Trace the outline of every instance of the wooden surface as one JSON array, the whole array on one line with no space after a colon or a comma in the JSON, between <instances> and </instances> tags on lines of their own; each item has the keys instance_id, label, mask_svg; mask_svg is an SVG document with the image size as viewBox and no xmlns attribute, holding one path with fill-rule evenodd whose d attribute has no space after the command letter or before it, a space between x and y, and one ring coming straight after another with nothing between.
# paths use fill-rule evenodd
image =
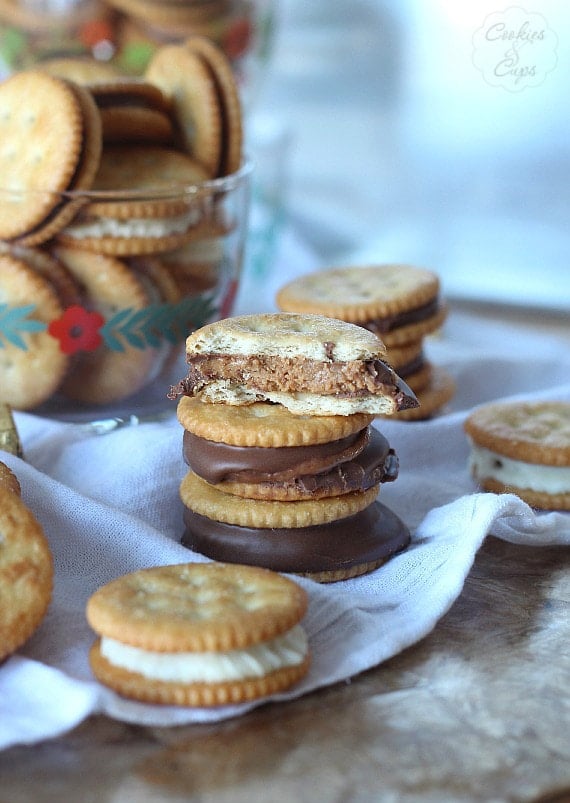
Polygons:
<instances>
[{"instance_id":1,"label":"wooden surface","mask_svg":"<svg viewBox=\"0 0 570 803\"><path fill-rule=\"evenodd\" d=\"M64 737L32 747L18 747L0 753L0 803L43 803L49 801L224 801L339 801L486 801L570 801L570 574L567 548L523 548L489 538L479 553L459 600L426 639L384 664L352 680L285 704L263 706L243 717L220 724L169 729L133 727L102 718L91 719Z\"/></svg>"}]
</instances>

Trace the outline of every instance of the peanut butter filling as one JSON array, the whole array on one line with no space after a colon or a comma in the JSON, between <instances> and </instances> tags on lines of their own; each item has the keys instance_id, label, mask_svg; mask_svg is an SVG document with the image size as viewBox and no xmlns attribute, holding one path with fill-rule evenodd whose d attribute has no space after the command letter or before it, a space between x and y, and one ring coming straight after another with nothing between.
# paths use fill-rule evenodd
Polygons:
<instances>
[{"instance_id":1,"label":"peanut butter filling","mask_svg":"<svg viewBox=\"0 0 570 803\"><path fill-rule=\"evenodd\" d=\"M169 398L175 398L179 395L194 395L211 382L223 380L233 384L242 385L264 392L299 393L310 393L351 398L372 394L397 398L401 409L415 403L413 395L406 404L407 389L390 367L378 359L341 362L312 360L304 357L281 357L257 355L237 355L207 354L188 359L188 376L170 391Z\"/></svg>"}]
</instances>

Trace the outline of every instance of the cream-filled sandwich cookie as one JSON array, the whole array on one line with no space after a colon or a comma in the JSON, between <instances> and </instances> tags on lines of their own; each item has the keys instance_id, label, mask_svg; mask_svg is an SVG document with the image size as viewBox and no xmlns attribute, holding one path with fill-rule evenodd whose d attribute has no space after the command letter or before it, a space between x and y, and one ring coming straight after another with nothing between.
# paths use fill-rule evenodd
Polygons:
<instances>
[{"instance_id":1,"label":"cream-filled sandwich cookie","mask_svg":"<svg viewBox=\"0 0 570 803\"><path fill-rule=\"evenodd\" d=\"M96 678L122 695L141 701L188 706L216 706L238 703L266 696L290 687L307 673L310 661L308 640L301 623L308 604L306 592L294 581L267 570L246 566L215 563L186 563L147 569L124 575L97 590L87 602L87 618L98 637L90 653L90 663Z\"/></svg>"},{"instance_id":2,"label":"cream-filled sandwich cookie","mask_svg":"<svg viewBox=\"0 0 570 803\"><path fill-rule=\"evenodd\" d=\"M494 403L477 408L465 421L465 429L471 445L469 465L472 476L483 489L499 493L509 492L516 494L533 507L554 510L570 510L570 403L561 401Z\"/></svg>"},{"instance_id":3,"label":"cream-filled sandwich cookie","mask_svg":"<svg viewBox=\"0 0 570 803\"><path fill-rule=\"evenodd\" d=\"M60 243L96 253L123 256L156 253L179 247L194 238L220 231L222 224L217 222L211 193L187 194L187 188L199 185L209 176L200 165L188 155L167 147L135 144L131 145L109 145L103 151L89 201L77 216L56 236Z\"/></svg>"}]
</instances>

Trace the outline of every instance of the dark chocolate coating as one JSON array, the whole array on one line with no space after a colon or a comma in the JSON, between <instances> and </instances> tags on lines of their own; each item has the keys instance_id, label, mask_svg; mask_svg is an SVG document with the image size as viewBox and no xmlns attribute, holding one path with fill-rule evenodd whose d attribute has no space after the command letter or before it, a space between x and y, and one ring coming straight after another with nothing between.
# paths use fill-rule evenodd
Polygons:
<instances>
[{"instance_id":1,"label":"dark chocolate coating","mask_svg":"<svg viewBox=\"0 0 570 803\"><path fill-rule=\"evenodd\" d=\"M365 490L379 483L395 480L398 474L398 460L385 437L375 429L368 427L360 432L339 440L318 445L288 447L241 447L203 439L185 430L183 438L183 458L192 470L208 482L215 484L226 481L279 486L296 487L301 495L316 494L325 489L334 495L352 490Z\"/></svg>"},{"instance_id":2,"label":"dark chocolate coating","mask_svg":"<svg viewBox=\"0 0 570 803\"><path fill-rule=\"evenodd\" d=\"M376 501L357 514L320 525L301 528L253 528L227 524L210 519L185 508L184 519L186 530L181 540L182 545L218 561L258 566L282 572L301 573L314 573L340 570L390 557L405 548L410 543L410 533L405 524L386 506Z\"/></svg>"},{"instance_id":3,"label":"dark chocolate coating","mask_svg":"<svg viewBox=\"0 0 570 803\"><path fill-rule=\"evenodd\" d=\"M188 431L183 432L183 459L193 471L210 483L217 483L230 478L234 481L255 481L253 474L259 475L257 481L270 479L287 472L293 476L308 472L303 468L319 462L322 471L327 470L348 458L344 455L349 451L353 457L363 449L367 442L366 431L358 432L339 440L319 444L287 447L255 447L237 446L221 442L204 439Z\"/></svg>"},{"instance_id":4,"label":"dark chocolate coating","mask_svg":"<svg viewBox=\"0 0 570 803\"><path fill-rule=\"evenodd\" d=\"M361 325L376 334L381 335L392 331L397 328L424 321L438 313L440 308L440 298L436 296L422 306L398 313L367 321Z\"/></svg>"}]
</instances>

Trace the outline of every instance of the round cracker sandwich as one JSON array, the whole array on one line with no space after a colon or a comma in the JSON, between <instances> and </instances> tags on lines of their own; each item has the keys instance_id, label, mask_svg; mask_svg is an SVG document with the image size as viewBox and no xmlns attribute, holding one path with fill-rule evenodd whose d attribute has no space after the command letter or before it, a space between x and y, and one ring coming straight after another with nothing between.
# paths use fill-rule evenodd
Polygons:
<instances>
[{"instance_id":1,"label":"round cracker sandwich","mask_svg":"<svg viewBox=\"0 0 570 803\"><path fill-rule=\"evenodd\" d=\"M73 221L57 234L57 241L65 245L107 255L124 256L165 252L177 248L198 237L208 236L212 223L211 196L206 193L192 196L185 193L185 187L199 185L209 177L201 165L188 155L170 147L142 144L116 144L106 146L102 154L89 201Z\"/></svg>"},{"instance_id":2,"label":"round cracker sandwich","mask_svg":"<svg viewBox=\"0 0 570 803\"><path fill-rule=\"evenodd\" d=\"M377 500L379 486L374 486L365 491L312 500L282 501L243 498L220 490L209 484L192 472L188 472L180 486L180 496L184 506L185 531L181 541L183 545L215 560L233 563L241 563L304 576L321 583L338 582L366 574L378 568L410 544L410 532L395 514Z\"/></svg>"},{"instance_id":3,"label":"round cracker sandwich","mask_svg":"<svg viewBox=\"0 0 570 803\"><path fill-rule=\"evenodd\" d=\"M446 315L446 306L439 296L440 284L436 274L426 269L402 264L387 264L367 267L361 266L330 269L313 273L297 278L280 289L277 295L277 304L282 311L318 313L358 324L374 332L381 337L387 348L412 343L441 327Z\"/></svg>"},{"instance_id":4,"label":"round cracker sandwich","mask_svg":"<svg viewBox=\"0 0 570 803\"><path fill-rule=\"evenodd\" d=\"M219 490L243 497L287 501L332 497L376 487L381 483L394 481L398 473L398 459L386 439L377 430L370 427L372 416L357 414L350 416L296 416L280 405L261 403L246 406L206 405L195 397L182 397L177 408L178 419L184 428L183 441L183 457L190 469Z\"/></svg>"},{"instance_id":5,"label":"round cracker sandwich","mask_svg":"<svg viewBox=\"0 0 570 803\"><path fill-rule=\"evenodd\" d=\"M447 315L447 306L440 296L440 282L437 274L424 268L401 264L384 264L371 266L353 266L328 269L302 276L286 284L277 293L277 306L284 311L319 313L357 324L377 334L387 346L389 363L417 396L419 406L397 413L400 420L423 420L439 412L455 394L455 385L450 375L441 366L433 366L424 353L424 338L441 327Z\"/></svg>"},{"instance_id":6,"label":"round cracker sandwich","mask_svg":"<svg viewBox=\"0 0 570 803\"><path fill-rule=\"evenodd\" d=\"M309 667L309 646L301 621L307 609L307 594L294 581L267 570L238 565L188 563L147 569L125 575L100 588L87 602L87 619L98 636L90 654L91 667L97 679L122 695L146 702L191 706L215 706L239 703L266 696L290 687L305 675Z\"/></svg>"},{"instance_id":7,"label":"round cracker sandwich","mask_svg":"<svg viewBox=\"0 0 570 803\"><path fill-rule=\"evenodd\" d=\"M153 56L145 72L145 79L160 88L164 95L171 100L173 113L183 148L202 165L210 177L219 176L223 147L223 132L222 115L215 81L207 65L200 56L182 45L171 44L161 47Z\"/></svg>"},{"instance_id":8,"label":"round cracker sandwich","mask_svg":"<svg viewBox=\"0 0 570 803\"><path fill-rule=\"evenodd\" d=\"M570 403L561 401L490 403L475 409L466 419L464 427L471 445L469 467L473 477L483 489L497 493L514 493L535 508L551 510L570 510Z\"/></svg>"},{"instance_id":9,"label":"round cracker sandwich","mask_svg":"<svg viewBox=\"0 0 570 803\"><path fill-rule=\"evenodd\" d=\"M230 63L222 51L208 38L198 35L187 38L183 44L164 45L155 52L145 72L145 80L156 85L170 101L182 148L203 165L211 177L218 177L236 172L242 164L243 134L241 100L235 77Z\"/></svg>"},{"instance_id":10,"label":"round cracker sandwich","mask_svg":"<svg viewBox=\"0 0 570 803\"><path fill-rule=\"evenodd\" d=\"M308 415L350 415L355 413L388 414L418 405L414 394L386 362L386 350L381 340L372 333L356 325L318 315L284 313L252 315L228 318L201 328L188 337L186 343L186 359L189 367L188 376L170 391L170 397L199 395L202 400L213 403L245 405L260 401L279 403L295 414Z\"/></svg>"},{"instance_id":11,"label":"round cracker sandwich","mask_svg":"<svg viewBox=\"0 0 570 803\"><path fill-rule=\"evenodd\" d=\"M30 70L15 74L0 83L0 139L3 143L0 153L1 192L0 197L0 239L15 241L27 246L36 245L47 241L66 225L76 212L80 201L67 195L71 191L89 189L98 168L102 144L101 121L91 93L83 87L39 71Z\"/></svg>"},{"instance_id":12,"label":"round cracker sandwich","mask_svg":"<svg viewBox=\"0 0 570 803\"><path fill-rule=\"evenodd\" d=\"M214 81L221 111L222 131L222 145L218 170L218 175L226 175L236 172L241 164L244 133L243 129L240 93L232 66L222 50L208 37L197 35L192 35L185 40L184 45L188 50L202 59Z\"/></svg>"}]
</instances>

